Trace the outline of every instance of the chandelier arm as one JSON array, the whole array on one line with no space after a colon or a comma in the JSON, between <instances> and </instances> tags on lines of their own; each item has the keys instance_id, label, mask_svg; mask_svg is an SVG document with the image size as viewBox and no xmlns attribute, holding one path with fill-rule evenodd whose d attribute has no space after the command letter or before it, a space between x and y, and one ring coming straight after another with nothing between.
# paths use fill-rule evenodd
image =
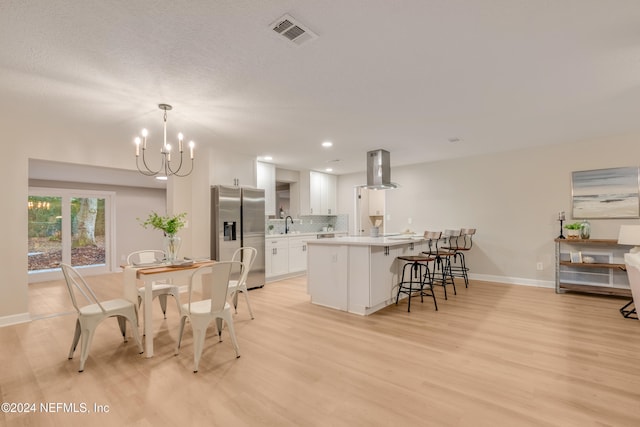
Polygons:
<instances>
[{"instance_id":1,"label":"chandelier arm","mask_svg":"<svg viewBox=\"0 0 640 427\"><path fill-rule=\"evenodd\" d=\"M177 169L173 170L171 167L171 162L169 161L166 162L168 170L172 175L175 174L181 170L183 161L183 154L184 153L180 152L180 161L178 165Z\"/></svg>"},{"instance_id":2,"label":"chandelier arm","mask_svg":"<svg viewBox=\"0 0 640 427\"><path fill-rule=\"evenodd\" d=\"M145 151L146 151L143 147L142 154L142 160L144 167L147 171L143 171L140 167L138 162L139 158L140 157L136 157L136 165L139 171L143 174L147 176L153 176L158 174L162 169L162 163L159 169L155 171L150 168L147 164L145 155ZM164 159L163 157L163 161L164 163Z\"/></svg>"},{"instance_id":3,"label":"chandelier arm","mask_svg":"<svg viewBox=\"0 0 640 427\"><path fill-rule=\"evenodd\" d=\"M191 166L188 172L187 172L183 174L178 173L180 170L180 168L175 172L173 174L178 177L185 177L189 175L190 175L193 170L194 163L194 159L191 159Z\"/></svg>"}]
</instances>

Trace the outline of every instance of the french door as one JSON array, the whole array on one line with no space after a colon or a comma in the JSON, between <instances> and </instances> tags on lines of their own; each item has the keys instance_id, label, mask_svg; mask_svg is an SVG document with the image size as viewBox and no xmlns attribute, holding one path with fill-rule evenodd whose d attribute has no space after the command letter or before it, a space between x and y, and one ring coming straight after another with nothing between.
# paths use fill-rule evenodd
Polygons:
<instances>
[{"instance_id":1,"label":"french door","mask_svg":"<svg viewBox=\"0 0 640 427\"><path fill-rule=\"evenodd\" d=\"M95 274L109 272L113 266L114 258L112 254L113 243L114 193L94 191L44 188L30 188L27 205L28 217L28 262L29 282L36 282L61 278L59 263L66 263L83 269L83 274Z\"/></svg>"}]
</instances>

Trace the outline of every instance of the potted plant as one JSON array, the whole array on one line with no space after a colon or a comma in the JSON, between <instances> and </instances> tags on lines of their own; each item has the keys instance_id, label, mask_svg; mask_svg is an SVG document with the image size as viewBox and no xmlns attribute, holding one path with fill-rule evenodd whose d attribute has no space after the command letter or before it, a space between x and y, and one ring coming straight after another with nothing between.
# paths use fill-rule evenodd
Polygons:
<instances>
[{"instance_id":1,"label":"potted plant","mask_svg":"<svg viewBox=\"0 0 640 427\"><path fill-rule=\"evenodd\" d=\"M274 231L274 226L273 224L269 224L268 227L269 233L271 236L274 232L273 229Z\"/></svg>"},{"instance_id":2,"label":"potted plant","mask_svg":"<svg viewBox=\"0 0 640 427\"><path fill-rule=\"evenodd\" d=\"M152 211L145 221L141 221L141 225L145 228L151 227L163 231L165 238L164 242L167 261L172 262L177 259L177 255L181 242L181 238L175 235L179 230L184 227L186 223L185 218L187 214L185 212L175 215L160 216L154 211Z\"/></svg>"},{"instance_id":3,"label":"potted plant","mask_svg":"<svg viewBox=\"0 0 640 427\"><path fill-rule=\"evenodd\" d=\"M580 237L580 233L582 225L580 222L574 222L576 223L566 224L565 223L564 227L567 231L567 238L570 239L579 239Z\"/></svg>"}]
</instances>

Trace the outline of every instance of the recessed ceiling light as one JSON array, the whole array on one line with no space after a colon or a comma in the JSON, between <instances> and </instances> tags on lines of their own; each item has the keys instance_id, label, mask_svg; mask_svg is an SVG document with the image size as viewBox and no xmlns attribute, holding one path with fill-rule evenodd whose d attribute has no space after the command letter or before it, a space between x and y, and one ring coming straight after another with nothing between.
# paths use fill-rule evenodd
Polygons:
<instances>
[{"instance_id":1,"label":"recessed ceiling light","mask_svg":"<svg viewBox=\"0 0 640 427\"><path fill-rule=\"evenodd\" d=\"M331 168L326 168L325 171L327 172L331 172L334 170Z\"/></svg>"},{"instance_id":2,"label":"recessed ceiling light","mask_svg":"<svg viewBox=\"0 0 640 427\"><path fill-rule=\"evenodd\" d=\"M322 141L322 146L325 147L330 147L334 144L330 141L324 141L323 143Z\"/></svg>"},{"instance_id":3,"label":"recessed ceiling light","mask_svg":"<svg viewBox=\"0 0 640 427\"><path fill-rule=\"evenodd\" d=\"M273 160L272 156L264 156L264 160L269 161Z\"/></svg>"}]
</instances>

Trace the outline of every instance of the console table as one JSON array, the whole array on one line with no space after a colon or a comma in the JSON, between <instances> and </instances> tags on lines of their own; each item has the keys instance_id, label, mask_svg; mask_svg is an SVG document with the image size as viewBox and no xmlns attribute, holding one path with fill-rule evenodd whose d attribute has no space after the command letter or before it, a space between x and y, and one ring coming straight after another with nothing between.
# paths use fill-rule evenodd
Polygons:
<instances>
[{"instance_id":1,"label":"console table","mask_svg":"<svg viewBox=\"0 0 640 427\"><path fill-rule=\"evenodd\" d=\"M624 253L629 251L629 245L619 245L615 239L561 239L555 238L556 247L555 254L556 261L555 280L555 288L557 293L562 293L570 291L626 297L631 297L624 261ZM583 257L590 256L594 259L594 263L572 262L569 256L571 252L581 252Z\"/></svg>"}]
</instances>

